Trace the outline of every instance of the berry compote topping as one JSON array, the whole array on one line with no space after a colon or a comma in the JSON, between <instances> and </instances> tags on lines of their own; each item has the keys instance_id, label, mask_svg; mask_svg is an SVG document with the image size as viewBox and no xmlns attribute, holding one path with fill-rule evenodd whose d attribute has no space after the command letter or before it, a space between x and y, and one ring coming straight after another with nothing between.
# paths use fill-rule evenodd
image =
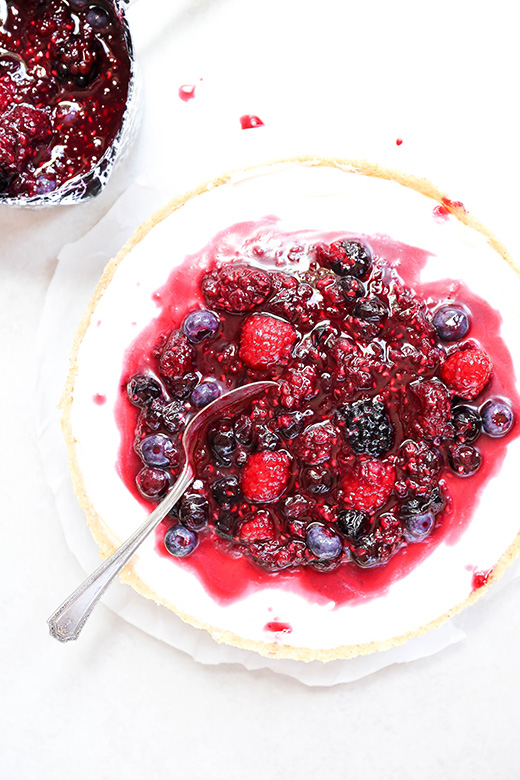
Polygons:
<instances>
[{"instance_id":1,"label":"berry compote topping","mask_svg":"<svg viewBox=\"0 0 520 780\"><path fill-rule=\"evenodd\" d=\"M304 583L307 590L341 602L379 591L421 561L441 539L451 540L469 518L480 489L504 456L503 437L516 435L515 418L518 402L509 355L499 336L499 315L460 283L418 283L418 272L428 258L424 252L382 238L334 234L271 234L262 245L262 224L245 223L231 229L241 239L228 262L229 235L221 234L187 270L178 268L158 297L163 311L133 345L123 378L118 412L123 431L121 473L149 501L159 501L179 472L181 433L193 413L225 391L250 381L274 379L278 387L210 425L195 452L196 478L188 493L158 530L159 548L194 568L215 594L229 598L274 576ZM395 272L396 258L409 285Z\"/></svg>"},{"instance_id":2,"label":"berry compote topping","mask_svg":"<svg viewBox=\"0 0 520 780\"><path fill-rule=\"evenodd\" d=\"M27 197L51 193L74 177L88 173L103 156L114 140L121 125L125 110L130 77L130 61L126 38L120 18L109 0L40 0L5 0L0 21L0 197Z\"/></svg>"}]
</instances>

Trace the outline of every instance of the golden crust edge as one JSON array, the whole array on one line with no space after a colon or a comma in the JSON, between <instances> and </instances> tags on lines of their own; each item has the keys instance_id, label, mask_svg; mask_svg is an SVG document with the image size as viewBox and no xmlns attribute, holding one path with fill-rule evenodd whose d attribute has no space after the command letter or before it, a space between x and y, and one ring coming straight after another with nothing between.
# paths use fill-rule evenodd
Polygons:
<instances>
[{"instance_id":1,"label":"golden crust edge","mask_svg":"<svg viewBox=\"0 0 520 780\"><path fill-rule=\"evenodd\" d=\"M103 558L109 557L118 547L121 542L111 537L110 531L89 500L76 454L76 441L73 436L70 418L74 387L78 369L78 352L91 321L93 313L123 259L154 227L193 198L231 181L234 176L284 164L296 163L345 169L357 174L393 180L426 196L447 208L460 222L480 232L516 273L520 274L520 267L514 261L505 247L490 230L460 206L443 202L448 196L428 180L366 161L308 155L284 158L232 171L208 181L174 198L141 224L115 257L107 263L75 334L69 362L69 369L59 408L61 416L61 425L68 456L70 474L77 499L86 516L89 528ZM502 575L520 552L520 531L494 567L485 585L471 592L469 596L433 620L398 636L355 645L343 645L325 650L297 647L279 642L251 640L207 624L184 612L175 605L157 594L136 574L130 561L120 575L120 580L134 588L139 594L170 610L188 624L207 631L216 641L257 653L268 658L306 662L344 660L397 647L440 627L451 618L481 598Z\"/></svg>"}]
</instances>

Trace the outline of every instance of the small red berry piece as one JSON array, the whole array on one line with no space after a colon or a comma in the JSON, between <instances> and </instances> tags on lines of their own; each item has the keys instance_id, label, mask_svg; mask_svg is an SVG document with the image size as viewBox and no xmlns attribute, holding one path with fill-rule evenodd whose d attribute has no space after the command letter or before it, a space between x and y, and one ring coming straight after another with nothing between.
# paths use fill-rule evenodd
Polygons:
<instances>
[{"instance_id":1,"label":"small red berry piece","mask_svg":"<svg viewBox=\"0 0 520 780\"><path fill-rule=\"evenodd\" d=\"M238 526L238 535L240 540L245 543L273 540L275 536L275 528L274 523L267 511L259 511L254 515L247 518Z\"/></svg>"},{"instance_id":2,"label":"small red berry piece","mask_svg":"<svg viewBox=\"0 0 520 780\"><path fill-rule=\"evenodd\" d=\"M290 475L290 457L285 451L276 452L264 450L260 452L250 454L241 473L241 485L244 498L251 503L269 503L275 501L281 496L288 484Z\"/></svg>"},{"instance_id":3,"label":"small red berry piece","mask_svg":"<svg viewBox=\"0 0 520 780\"><path fill-rule=\"evenodd\" d=\"M160 357L159 366L160 374L164 377L172 380L181 378L192 369L195 353L194 349L190 344L186 336L180 331L173 331L170 335L163 349Z\"/></svg>"},{"instance_id":4,"label":"small red berry piece","mask_svg":"<svg viewBox=\"0 0 520 780\"><path fill-rule=\"evenodd\" d=\"M488 356L483 350L476 348L474 349L462 350L455 352L448 357L441 368L441 377L454 394L468 400L476 398L482 391L489 381L493 370L493 366Z\"/></svg>"},{"instance_id":5,"label":"small red berry piece","mask_svg":"<svg viewBox=\"0 0 520 780\"><path fill-rule=\"evenodd\" d=\"M296 332L293 326L289 323L271 316L262 314L256 314L247 318L243 324L240 336L240 347L239 352L240 358L252 369L264 369L275 364L283 364L288 362L292 348L296 340Z\"/></svg>"},{"instance_id":6,"label":"small red berry piece","mask_svg":"<svg viewBox=\"0 0 520 780\"><path fill-rule=\"evenodd\" d=\"M205 275L202 280L202 291L207 304L212 309L227 311L233 313L243 313L251 310L256 306L264 302L271 292L271 281L269 275L265 272L253 266L241 265L225 265Z\"/></svg>"},{"instance_id":7,"label":"small red berry piece","mask_svg":"<svg viewBox=\"0 0 520 780\"><path fill-rule=\"evenodd\" d=\"M388 462L375 459L367 459L359 462L354 468L345 473L341 481L341 485L344 492L343 499L347 507L370 513L384 505L390 497L395 483L396 475L394 466Z\"/></svg>"},{"instance_id":8,"label":"small red berry piece","mask_svg":"<svg viewBox=\"0 0 520 780\"><path fill-rule=\"evenodd\" d=\"M328 420L324 422L311 425L307 427L296 441L295 446L295 452L298 458L304 463L310 465L316 465L322 463L330 458L333 444L337 441L338 436L333 426Z\"/></svg>"},{"instance_id":9,"label":"small red berry piece","mask_svg":"<svg viewBox=\"0 0 520 780\"><path fill-rule=\"evenodd\" d=\"M281 402L287 409L299 408L303 402L308 400L313 397L318 393L317 383L318 379L316 370L314 366L297 364L287 369L280 382Z\"/></svg>"},{"instance_id":10,"label":"small red berry piece","mask_svg":"<svg viewBox=\"0 0 520 780\"><path fill-rule=\"evenodd\" d=\"M411 429L410 433L433 441L438 439L449 438L453 436L454 430L452 422L451 399L450 393L447 387L437 379L431 380L421 380L410 383L410 388L413 398L416 402L417 407L410 425Z\"/></svg>"}]
</instances>

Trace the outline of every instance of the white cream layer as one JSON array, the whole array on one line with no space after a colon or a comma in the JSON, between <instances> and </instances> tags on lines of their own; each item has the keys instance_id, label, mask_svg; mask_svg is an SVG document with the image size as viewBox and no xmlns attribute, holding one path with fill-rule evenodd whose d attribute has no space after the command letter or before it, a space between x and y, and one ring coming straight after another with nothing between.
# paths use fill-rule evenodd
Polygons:
<instances>
[{"instance_id":1,"label":"white cream layer","mask_svg":"<svg viewBox=\"0 0 520 780\"><path fill-rule=\"evenodd\" d=\"M394 181L366 176L346 169L313 166L309 163L286 163L234 175L230 181L193 198L158 225L123 259L94 313L78 353L79 368L70 416L79 464L89 501L106 525L107 535L118 545L143 521L147 511L132 497L116 473L120 435L113 416L126 348L158 312L151 294L165 283L173 267L190 254L198 253L220 230L235 223L276 214L281 230L330 230L389 235L395 240L425 249L436 257L424 269L421 279L460 278L503 314L502 334L512 353L517 372L520 376L520 278L480 233L453 218L440 221L433 217L434 200ZM274 636L265 630L266 623L275 619L290 623L293 632L283 635L283 643L299 648L322 649L384 641L408 633L438 618L470 595L473 569L489 571L513 542L519 530L517 503L520 439L511 443L500 475L489 483L468 529L454 546L441 544L424 563L391 587L386 596L353 606L311 605L305 598L273 586L225 606L216 603L193 573L155 552L153 538L143 545L131 563L136 574L160 599L200 623L254 642L273 642ZM92 403L95 393L107 396L104 406Z\"/></svg>"}]
</instances>

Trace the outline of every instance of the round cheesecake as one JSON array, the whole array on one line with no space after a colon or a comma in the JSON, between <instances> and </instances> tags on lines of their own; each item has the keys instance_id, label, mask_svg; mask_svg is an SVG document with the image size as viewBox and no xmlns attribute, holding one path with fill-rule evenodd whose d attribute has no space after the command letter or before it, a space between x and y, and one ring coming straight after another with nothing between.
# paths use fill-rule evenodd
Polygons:
<instances>
[{"instance_id":1,"label":"round cheesecake","mask_svg":"<svg viewBox=\"0 0 520 780\"><path fill-rule=\"evenodd\" d=\"M218 421L201 443L190 501L204 502L206 515L198 526L182 504L141 547L121 576L137 590L221 641L279 658L333 660L385 649L431 630L484 593L515 557L519 546L515 477L520 461L515 373L519 369L520 275L504 248L458 204L426 182L362 163L298 158L229 174L173 201L142 226L106 269L77 333L63 403L63 424L75 489L102 555L107 557L136 529L178 474L179 419L186 420L213 397L240 383L270 378L281 388L241 414L254 431L249 440L235 417ZM490 422L489 403L501 404L512 414L509 422L494 410L495 429ZM144 399L142 377L154 391ZM467 429L474 415L478 429Z\"/></svg>"}]
</instances>

